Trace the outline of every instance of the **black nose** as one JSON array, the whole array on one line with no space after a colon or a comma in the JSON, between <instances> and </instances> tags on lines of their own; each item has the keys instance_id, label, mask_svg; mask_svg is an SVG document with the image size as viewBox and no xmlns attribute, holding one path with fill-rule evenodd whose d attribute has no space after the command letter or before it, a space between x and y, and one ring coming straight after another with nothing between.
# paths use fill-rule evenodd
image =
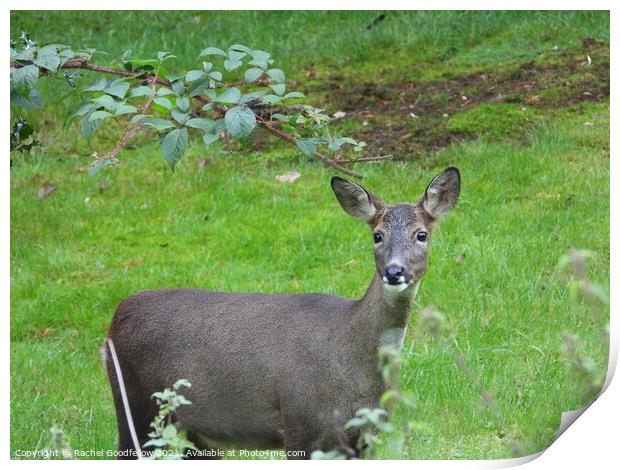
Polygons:
<instances>
[{"instance_id":1,"label":"black nose","mask_svg":"<svg viewBox=\"0 0 620 470\"><path fill-rule=\"evenodd\" d=\"M387 279L388 283L392 284L396 284L400 282L399 278L403 275L404 268L400 266L396 265L391 265L386 268L385 272L385 276Z\"/></svg>"}]
</instances>

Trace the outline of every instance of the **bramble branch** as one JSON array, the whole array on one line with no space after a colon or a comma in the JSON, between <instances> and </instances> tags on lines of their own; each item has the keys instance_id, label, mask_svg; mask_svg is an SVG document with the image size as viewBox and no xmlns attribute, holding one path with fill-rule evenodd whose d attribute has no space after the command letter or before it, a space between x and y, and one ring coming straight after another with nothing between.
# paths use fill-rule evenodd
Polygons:
<instances>
[{"instance_id":1,"label":"bramble branch","mask_svg":"<svg viewBox=\"0 0 620 470\"><path fill-rule=\"evenodd\" d=\"M297 91L287 91L284 71L274 67L269 53L237 44L225 51L216 47L208 47L201 52L201 56L224 56L223 68L229 73L234 72L244 80L225 82L221 71L214 69L213 62L205 61L199 70L191 70L173 77L162 72L161 64L174 56L167 52L157 52L157 59L122 59L122 64L127 69L91 64L93 49L74 53L68 46L52 45L40 47L23 33L18 42L11 41L11 102L23 107L36 109L42 105L42 96L35 86L39 76L52 76L62 70L76 69L122 77L117 80L101 80L83 91L99 93L96 97L83 104L66 122L80 116L85 122L96 121L94 126L83 126L84 135L89 139L103 120L120 116L134 117L112 149L96 159L91 167L93 174L101 168L116 162L119 154L143 126L149 125L160 132L166 131L161 143L163 156L173 168L187 150L189 130L201 132L205 145L223 138L228 146L228 138L244 139L258 126L281 140L295 145L305 154L342 173L357 178L363 178L361 174L347 168L343 165L391 159L391 156L340 158L344 149L360 152L366 144L349 137L334 137L327 126L331 119L319 109L308 105L290 105L290 100L303 98L304 94ZM73 79L80 73L63 73L70 86L77 87ZM141 107L126 100L145 97ZM202 104L201 111L192 102ZM158 112L152 116L152 107ZM150 91L143 88L150 85Z\"/></svg>"}]
</instances>

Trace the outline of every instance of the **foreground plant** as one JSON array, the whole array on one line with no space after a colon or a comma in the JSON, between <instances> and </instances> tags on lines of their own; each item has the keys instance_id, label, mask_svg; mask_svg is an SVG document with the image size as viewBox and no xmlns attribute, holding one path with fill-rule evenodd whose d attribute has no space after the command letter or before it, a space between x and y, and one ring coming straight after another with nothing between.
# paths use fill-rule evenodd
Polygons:
<instances>
[{"instance_id":1,"label":"foreground plant","mask_svg":"<svg viewBox=\"0 0 620 470\"><path fill-rule=\"evenodd\" d=\"M606 367L594 358L591 353L586 352L587 348L577 333L564 331L560 351L561 357L570 373L570 377L581 396L581 400L584 405L588 405L594 401L603 390L606 373ZM603 287L590 281L587 276L587 268L588 260L593 257L593 252L586 250L573 250L568 254L562 257L559 262L559 269L569 277L568 292L573 302L585 301L593 315L603 315L609 319L609 294ZM600 335L600 345L603 351L607 352L609 343L609 324L607 321Z\"/></svg>"},{"instance_id":2,"label":"foreground plant","mask_svg":"<svg viewBox=\"0 0 620 470\"><path fill-rule=\"evenodd\" d=\"M190 405L191 401L187 400L184 396L178 393L181 387L191 387L191 384L187 380L181 379L174 384L172 389L166 388L164 391L155 393L151 396L156 399L159 407L159 412L151 424L153 431L148 435L151 439L144 444L144 447L155 447L154 451L150 454L149 458L154 460L167 459L182 459L188 450L198 451L195 445L188 440L184 432L178 430L173 421L174 414L179 407L185 405Z\"/></svg>"},{"instance_id":3,"label":"foreground plant","mask_svg":"<svg viewBox=\"0 0 620 470\"><path fill-rule=\"evenodd\" d=\"M92 175L109 165L118 164L119 153L139 131L150 131L160 137L162 156L173 169L184 155L191 135L199 137L205 146L230 137L243 141L258 127L297 147L304 155L315 158L343 173L357 177L362 176L342 166L351 163L386 159L390 157L344 157L346 153L361 154L366 144L345 136L334 136L327 126L332 119L320 109L299 102L304 93L287 90L284 71L274 66L274 61L269 53L236 43L226 50L207 46L199 55L204 59L198 68L181 73L172 73L166 66L175 55L161 51L151 58L131 58L128 51L121 57L119 67L106 67L92 64L93 57L104 52L93 49L74 50L67 45L51 44L40 47L25 33L16 41L11 41L10 64L11 102L23 108L41 108L44 100L36 85L40 75L63 79L69 87L77 88L82 69L119 78L101 78L86 87L79 88L79 93L87 97L84 103L65 120L65 127L80 118L82 135L89 141L104 122L115 121L124 124L125 129L119 141L112 149L95 159L88 172Z\"/></svg>"},{"instance_id":4,"label":"foreground plant","mask_svg":"<svg viewBox=\"0 0 620 470\"><path fill-rule=\"evenodd\" d=\"M313 452L311 458L320 460L335 459L354 459L360 457L367 459L377 458L380 454L381 458L388 459L402 459L404 454L404 446L412 430L416 423L411 420L415 406L413 398L401 386L400 373L402 361L399 351L394 346L383 346L378 350L379 364L379 371L387 388L381 397L378 409L363 408L357 411L354 417L343 426L336 422L336 434L338 445L328 452L318 451ZM359 431L359 437L355 447L361 450L361 454L347 445L346 432L353 429ZM396 420L396 416L400 416L398 424ZM399 423L404 420L404 425Z\"/></svg>"}]
</instances>

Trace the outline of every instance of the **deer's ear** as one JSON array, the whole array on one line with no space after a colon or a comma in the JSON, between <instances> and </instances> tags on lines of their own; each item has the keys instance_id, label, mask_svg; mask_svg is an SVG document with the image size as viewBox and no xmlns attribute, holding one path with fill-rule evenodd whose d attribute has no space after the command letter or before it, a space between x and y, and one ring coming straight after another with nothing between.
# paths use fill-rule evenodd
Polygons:
<instances>
[{"instance_id":1,"label":"deer's ear","mask_svg":"<svg viewBox=\"0 0 620 470\"><path fill-rule=\"evenodd\" d=\"M434 178L428 186L421 201L422 208L433 218L438 219L448 213L456 204L459 196L461 183L459 170L453 166L445 170Z\"/></svg>"},{"instance_id":2,"label":"deer's ear","mask_svg":"<svg viewBox=\"0 0 620 470\"><path fill-rule=\"evenodd\" d=\"M375 216L380 205L379 201L361 186L357 184L342 178L334 176L331 180L331 186L342 208L350 215L366 222L370 222Z\"/></svg>"}]
</instances>

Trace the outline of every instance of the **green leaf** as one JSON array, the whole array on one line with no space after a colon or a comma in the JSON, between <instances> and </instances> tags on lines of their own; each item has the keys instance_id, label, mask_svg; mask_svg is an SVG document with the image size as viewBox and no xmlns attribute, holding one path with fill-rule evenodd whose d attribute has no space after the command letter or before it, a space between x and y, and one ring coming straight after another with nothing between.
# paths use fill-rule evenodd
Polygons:
<instances>
[{"instance_id":1,"label":"green leaf","mask_svg":"<svg viewBox=\"0 0 620 470\"><path fill-rule=\"evenodd\" d=\"M192 82L189 86L187 92L188 96L192 97L200 95L203 92L209 89L210 85L210 78L201 78Z\"/></svg>"},{"instance_id":2,"label":"green leaf","mask_svg":"<svg viewBox=\"0 0 620 470\"><path fill-rule=\"evenodd\" d=\"M285 80L285 76L284 72L280 69L275 68L273 69L268 69L266 73L274 80L278 83L283 83Z\"/></svg>"},{"instance_id":3,"label":"green leaf","mask_svg":"<svg viewBox=\"0 0 620 470\"><path fill-rule=\"evenodd\" d=\"M213 103L208 103L204 105L203 105L201 109L206 112L210 111L212 110L214 106Z\"/></svg>"},{"instance_id":4,"label":"green leaf","mask_svg":"<svg viewBox=\"0 0 620 470\"><path fill-rule=\"evenodd\" d=\"M99 107L103 106L107 111L113 112L118 108L118 104L112 96L106 95L102 95L98 97L93 99L92 98L92 102Z\"/></svg>"},{"instance_id":5,"label":"green leaf","mask_svg":"<svg viewBox=\"0 0 620 470\"><path fill-rule=\"evenodd\" d=\"M130 98L145 96L151 97L155 96L153 91L150 87L146 86L137 86L139 87L132 88L129 90L128 97L132 97Z\"/></svg>"},{"instance_id":6,"label":"green leaf","mask_svg":"<svg viewBox=\"0 0 620 470\"><path fill-rule=\"evenodd\" d=\"M115 80L108 85L104 91L107 94L121 98L124 98L126 94L130 87L130 84L125 81L120 81L124 79L118 79L120 80Z\"/></svg>"},{"instance_id":7,"label":"green leaf","mask_svg":"<svg viewBox=\"0 0 620 470\"><path fill-rule=\"evenodd\" d=\"M57 45L48 45L38 50L36 58L33 63L42 68L44 68L52 72L56 72L61 63L61 59L58 53L58 49Z\"/></svg>"},{"instance_id":8,"label":"green leaf","mask_svg":"<svg viewBox=\"0 0 620 470\"><path fill-rule=\"evenodd\" d=\"M236 104L240 101L241 97L241 93L239 89L233 87L231 88L227 88L223 93L218 96L216 101L221 103Z\"/></svg>"},{"instance_id":9,"label":"green leaf","mask_svg":"<svg viewBox=\"0 0 620 470\"><path fill-rule=\"evenodd\" d=\"M186 128L172 130L166 135L162 141L162 153L163 157L174 171L175 166L183 156L187 147L188 139L188 132Z\"/></svg>"},{"instance_id":10,"label":"green leaf","mask_svg":"<svg viewBox=\"0 0 620 470\"><path fill-rule=\"evenodd\" d=\"M250 53L251 55L251 49L244 45L239 44L235 44L229 47L230 50L239 51L246 53Z\"/></svg>"},{"instance_id":11,"label":"green leaf","mask_svg":"<svg viewBox=\"0 0 620 470\"><path fill-rule=\"evenodd\" d=\"M264 96L261 101L266 104L276 104L281 102L281 97L280 97L276 95L270 94L265 96Z\"/></svg>"},{"instance_id":12,"label":"green leaf","mask_svg":"<svg viewBox=\"0 0 620 470\"><path fill-rule=\"evenodd\" d=\"M154 102L159 105L169 110L173 108L172 104L169 99L161 97L159 97L154 99Z\"/></svg>"},{"instance_id":13,"label":"green leaf","mask_svg":"<svg viewBox=\"0 0 620 470\"><path fill-rule=\"evenodd\" d=\"M271 116L274 118L282 122L289 122L290 118L289 116L284 115L280 113L275 113Z\"/></svg>"},{"instance_id":14,"label":"green leaf","mask_svg":"<svg viewBox=\"0 0 620 470\"><path fill-rule=\"evenodd\" d=\"M224 68L229 72L236 70L238 68L244 64L239 60L226 59L224 63Z\"/></svg>"},{"instance_id":15,"label":"green leaf","mask_svg":"<svg viewBox=\"0 0 620 470\"><path fill-rule=\"evenodd\" d=\"M213 134L205 133L203 137L203 141L205 145L208 145L218 140L219 139L219 135L217 134Z\"/></svg>"},{"instance_id":16,"label":"green leaf","mask_svg":"<svg viewBox=\"0 0 620 470\"><path fill-rule=\"evenodd\" d=\"M95 110L95 106L92 102L87 102L82 104L79 108L68 116L65 120L63 126L65 129L78 117L83 116Z\"/></svg>"},{"instance_id":17,"label":"green leaf","mask_svg":"<svg viewBox=\"0 0 620 470\"><path fill-rule=\"evenodd\" d=\"M284 99L302 98L306 96L303 93L299 92L290 92L283 96L283 100Z\"/></svg>"},{"instance_id":18,"label":"green leaf","mask_svg":"<svg viewBox=\"0 0 620 470\"><path fill-rule=\"evenodd\" d=\"M144 128L150 128L154 129L158 131L164 130L175 126L173 122L164 119L158 118L146 117L142 126Z\"/></svg>"},{"instance_id":19,"label":"green leaf","mask_svg":"<svg viewBox=\"0 0 620 470\"><path fill-rule=\"evenodd\" d=\"M214 71L210 73L207 75L217 81L221 81L223 76L221 72L217 71Z\"/></svg>"},{"instance_id":20,"label":"green leaf","mask_svg":"<svg viewBox=\"0 0 620 470\"><path fill-rule=\"evenodd\" d=\"M28 109L40 109L43 105L43 98L40 92L36 88L32 88L27 91L27 95L14 92L10 92L10 101L15 104L23 108Z\"/></svg>"},{"instance_id":21,"label":"green leaf","mask_svg":"<svg viewBox=\"0 0 620 470\"><path fill-rule=\"evenodd\" d=\"M246 53L244 52L237 51L233 50L229 50L228 53L228 57L231 61L236 62L241 62L241 59L246 56Z\"/></svg>"},{"instance_id":22,"label":"green leaf","mask_svg":"<svg viewBox=\"0 0 620 470\"><path fill-rule=\"evenodd\" d=\"M34 59L34 53L36 52L37 48L34 46L25 49L19 52L14 58L15 60L28 61L33 61Z\"/></svg>"},{"instance_id":23,"label":"green leaf","mask_svg":"<svg viewBox=\"0 0 620 470\"><path fill-rule=\"evenodd\" d=\"M166 439L161 438L157 438L155 439L151 439L144 443L143 447L163 447L167 445L168 443Z\"/></svg>"},{"instance_id":24,"label":"green leaf","mask_svg":"<svg viewBox=\"0 0 620 470\"><path fill-rule=\"evenodd\" d=\"M258 80L263 74L264 73L262 69L258 68L251 68L247 70L246 69L244 76L246 82L251 83L252 83Z\"/></svg>"},{"instance_id":25,"label":"green leaf","mask_svg":"<svg viewBox=\"0 0 620 470\"><path fill-rule=\"evenodd\" d=\"M255 61L256 60L266 62L270 59L271 55L268 53L264 51L260 50L253 50L249 52L249 53Z\"/></svg>"},{"instance_id":26,"label":"green leaf","mask_svg":"<svg viewBox=\"0 0 620 470\"><path fill-rule=\"evenodd\" d=\"M185 87L181 81L179 80L173 82L171 86L173 91L178 95L183 95L185 91Z\"/></svg>"},{"instance_id":27,"label":"green leaf","mask_svg":"<svg viewBox=\"0 0 620 470\"><path fill-rule=\"evenodd\" d=\"M165 87L161 87L157 89L157 96L163 96L174 95L175 93L174 91L169 88Z\"/></svg>"},{"instance_id":28,"label":"green leaf","mask_svg":"<svg viewBox=\"0 0 620 470\"><path fill-rule=\"evenodd\" d=\"M186 77L185 78L186 82L192 82L204 76L205 72L201 70L191 70L186 73Z\"/></svg>"},{"instance_id":29,"label":"green leaf","mask_svg":"<svg viewBox=\"0 0 620 470\"><path fill-rule=\"evenodd\" d=\"M255 65L253 66L259 67L264 70L266 70L268 67L268 63L265 61L260 60L256 59L252 59L252 60L248 62L251 65Z\"/></svg>"},{"instance_id":30,"label":"green leaf","mask_svg":"<svg viewBox=\"0 0 620 470\"><path fill-rule=\"evenodd\" d=\"M175 120L181 124L183 124L188 120L190 115L175 108L171 110L171 115Z\"/></svg>"},{"instance_id":31,"label":"green leaf","mask_svg":"<svg viewBox=\"0 0 620 470\"><path fill-rule=\"evenodd\" d=\"M273 84L275 85L270 85L270 86L277 95L282 96L284 93L286 89L286 86L283 84Z\"/></svg>"},{"instance_id":32,"label":"green leaf","mask_svg":"<svg viewBox=\"0 0 620 470\"><path fill-rule=\"evenodd\" d=\"M76 55L71 49L67 48L59 52L60 57L62 58L61 63L63 63L75 57Z\"/></svg>"},{"instance_id":33,"label":"green leaf","mask_svg":"<svg viewBox=\"0 0 620 470\"><path fill-rule=\"evenodd\" d=\"M203 64L203 68L206 73L207 73L212 69L213 65L212 63L208 62L204 61L206 62L201 63Z\"/></svg>"},{"instance_id":34,"label":"green leaf","mask_svg":"<svg viewBox=\"0 0 620 470\"><path fill-rule=\"evenodd\" d=\"M204 118L193 118L186 121L185 124L186 126L205 131L209 131L213 129L214 125L214 121L212 119Z\"/></svg>"},{"instance_id":35,"label":"green leaf","mask_svg":"<svg viewBox=\"0 0 620 470\"><path fill-rule=\"evenodd\" d=\"M243 138L248 136L256 126L256 118L253 112L249 108L242 106L236 106L228 110L225 115L225 122L226 128L231 135L236 138Z\"/></svg>"},{"instance_id":36,"label":"green leaf","mask_svg":"<svg viewBox=\"0 0 620 470\"><path fill-rule=\"evenodd\" d=\"M136 114L130 119L130 123L133 124L134 124L141 120L145 119L146 116L143 114Z\"/></svg>"},{"instance_id":37,"label":"green leaf","mask_svg":"<svg viewBox=\"0 0 620 470\"><path fill-rule=\"evenodd\" d=\"M94 111L88 118L89 121L102 120L108 117L112 117L112 114L106 111L100 110L98 111Z\"/></svg>"},{"instance_id":38,"label":"green leaf","mask_svg":"<svg viewBox=\"0 0 620 470\"><path fill-rule=\"evenodd\" d=\"M124 115L125 114L134 113L138 112L138 110L135 106L127 104L120 104L116 110L114 114L116 116Z\"/></svg>"},{"instance_id":39,"label":"green leaf","mask_svg":"<svg viewBox=\"0 0 620 470\"><path fill-rule=\"evenodd\" d=\"M81 129L83 135L87 141L91 140L100 124L101 124L102 120L91 120L87 118L82 121Z\"/></svg>"},{"instance_id":40,"label":"green leaf","mask_svg":"<svg viewBox=\"0 0 620 470\"><path fill-rule=\"evenodd\" d=\"M83 91L102 91L106 89L108 85L108 81L106 79L102 78L98 80L98 81L87 87L83 88Z\"/></svg>"},{"instance_id":41,"label":"green leaf","mask_svg":"<svg viewBox=\"0 0 620 470\"><path fill-rule=\"evenodd\" d=\"M190 102L189 98L185 97L180 97L182 98L177 98L176 102L176 106L182 111L186 112L188 111L190 106Z\"/></svg>"},{"instance_id":42,"label":"green leaf","mask_svg":"<svg viewBox=\"0 0 620 470\"><path fill-rule=\"evenodd\" d=\"M241 102L245 104L254 101L259 101L267 94L263 91L255 91L257 92L253 92L243 95L241 99Z\"/></svg>"},{"instance_id":43,"label":"green leaf","mask_svg":"<svg viewBox=\"0 0 620 470\"><path fill-rule=\"evenodd\" d=\"M23 67L11 69L10 77L11 85L11 89L17 91L18 93L25 92L34 86L38 78L39 72L39 68L35 65L28 65Z\"/></svg>"},{"instance_id":44,"label":"green leaf","mask_svg":"<svg viewBox=\"0 0 620 470\"><path fill-rule=\"evenodd\" d=\"M173 424L168 424L164 429L162 433L162 437L165 439L171 439L176 437L177 435L177 429L175 425Z\"/></svg>"},{"instance_id":45,"label":"green leaf","mask_svg":"<svg viewBox=\"0 0 620 470\"><path fill-rule=\"evenodd\" d=\"M218 48L214 47L207 47L207 48L203 50L200 54L200 56L214 55L218 55L222 56L227 57L227 54L222 50Z\"/></svg>"},{"instance_id":46,"label":"green leaf","mask_svg":"<svg viewBox=\"0 0 620 470\"><path fill-rule=\"evenodd\" d=\"M212 132L214 133L218 133L223 132L226 128L225 120L223 119L219 119L214 121L214 128Z\"/></svg>"},{"instance_id":47,"label":"green leaf","mask_svg":"<svg viewBox=\"0 0 620 470\"><path fill-rule=\"evenodd\" d=\"M304 138L302 139L297 139L295 142L297 146L303 154L309 157L313 157L317 150L317 144L315 139L311 138Z\"/></svg>"},{"instance_id":48,"label":"green leaf","mask_svg":"<svg viewBox=\"0 0 620 470\"><path fill-rule=\"evenodd\" d=\"M175 56L170 53L166 51L158 51L157 56L158 60L161 62L162 62L169 59L176 58L176 56Z\"/></svg>"},{"instance_id":49,"label":"green leaf","mask_svg":"<svg viewBox=\"0 0 620 470\"><path fill-rule=\"evenodd\" d=\"M140 69L151 71L155 69L161 61L154 59L132 59L125 62L125 67L130 70L136 71Z\"/></svg>"}]
</instances>

